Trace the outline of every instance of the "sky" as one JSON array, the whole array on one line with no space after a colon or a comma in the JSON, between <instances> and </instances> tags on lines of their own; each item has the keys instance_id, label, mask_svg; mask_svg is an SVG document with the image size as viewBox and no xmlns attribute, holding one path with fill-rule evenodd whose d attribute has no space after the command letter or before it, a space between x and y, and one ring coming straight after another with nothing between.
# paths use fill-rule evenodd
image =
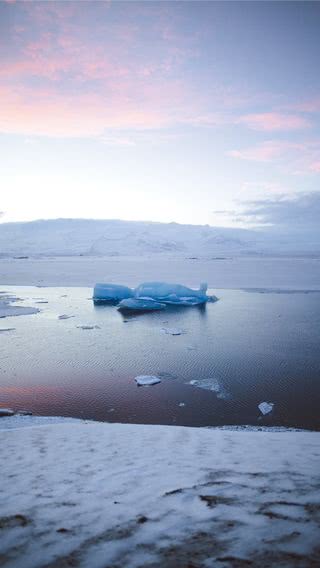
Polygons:
<instances>
[{"instance_id":1,"label":"sky","mask_svg":"<svg viewBox=\"0 0 320 568\"><path fill-rule=\"evenodd\" d=\"M234 226L250 226L258 221L257 211L271 224L279 221L280 210L289 223L287 211L307 211L306 224L320 210L312 205L320 202L320 72L320 2L208 2L28 1L0 0L0 200L1 222L63 217L110 218Z\"/></svg>"}]
</instances>

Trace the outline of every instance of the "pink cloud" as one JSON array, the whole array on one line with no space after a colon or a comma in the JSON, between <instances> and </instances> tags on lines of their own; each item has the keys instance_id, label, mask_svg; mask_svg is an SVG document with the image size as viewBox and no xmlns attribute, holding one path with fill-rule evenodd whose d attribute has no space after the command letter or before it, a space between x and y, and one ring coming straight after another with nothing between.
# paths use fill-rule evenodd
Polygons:
<instances>
[{"instance_id":1,"label":"pink cloud","mask_svg":"<svg viewBox=\"0 0 320 568\"><path fill-rule=\"evenodd\" d=\"M159 33L147 54L141 49L140 36L144 32L136 19L129 18L125 24L118 21L108 22L108 18L104 19L95 26L93 34L78 3L51 3L47 6L40 3L29 3L23 8L35 24L32 40L27 33L17 39L16 26L12 30L17 49L10 52L7 60L3 60L0 69L0 131L6 132L60 136L94 136L103 134L107 129L144 128L160 128L188 120L192 117L192 92L187 90L183 81L179 80L179 63L175 53L176 48L182 58L183 46L173 45ZM104 16L109 8L109 3L97 3L97 10L103 10ZM85 3L83 10L90 10L90 3ZM77 13L80 19L73 20Z\"/></svg>"},{"instance_id":2,"label":"pink cloud","mask_svg":"<svg viewBox=\"0 0 320 568\"><path fill-rule=\"evenodd\" d=\"M304 113L309 113L311 114L320 112L320 99L319 97L316 97L294 104L291 105L288 109Z\"/></svg>"},{"instance_id":3,"label":"pink cloud","mask_svg":"<svg viewBox=\"0 0 320 568\"><path fill-rule=\"evenodd\" d=\"M228 152L229 156L246 160L267 162L280 157L288 151L292 149L296 149L300 147L300 145L293 143L280 141L276 141L270 140L255 146L241 150L233 150Z\"/></svg>"},{"instance_id":4,"label":"pink cloud","mask_svg":"<svg viewBox=\"0 0 320 568\"><path fill-rule=\"evenodd\" d=\"M262 104L258 95L241 94L221 85L208 82L209 88L205 88L188 70L190 59L197 56L197 42L179 30L173 21L169 3L160 4L128 3L124 9L120 2L116 7L110 2L19 2L20 17L12 25L12 49L5 50L7 58L3 58L0 70L0 129L4 132L69 136L90 136L99 135L109 128L162 128L180 124L209 127L235 123L235 113L240 114L239 108L250 108L249 104ZM310 126L306 120L295 114L270 112L240 116L236 122L259 130L268 131L299 128ZM233 156L246 159L270 160L278 153L275 143L266 142L261 148L230 152Z\"/></svg>"},{"instance_id":5,"label":"pink cloud","mask_svg":"<svg viewBox=\"0 0 320 568\"><path fill-rule=\"evenodd\" d=\"M273 161L278 163L278 165L290 175L304 175L312 173L320 173L320 140L315 139L311 140L305 140L297 142L270 140L254 146L240 150L233 150L227 153L229 156L244 160L259 162L269 162Z\"/></svg>"},{"instance_id":6,"label":"pink cloud","mask_svg":"<svg viewBox=\"0 0 320 568\"><path fill-rule=\"evenodd\" d=\"M307 128L311 126L308 120L300 116L292 114L284 114L276 112L269 112L265 113L249 114L240 117L235 123L243 124L252 129L270 132L271 131L280 131L293 130Z\"/></svg>"},{"instance_id":7,"label":"pink cloud","mask_svg":"<svg viewBox=\"0 0 320 568\"><path fill-rule=\"evenodd\" d=\"M90 136L99 135L109 128L161 128L181 123L192 123L200 114L206 123L207 111L192 87L187 85L181 72L181 65L186 57L191 56L186 39L171 32L173 27L164 10L156 8L159 17L151 21L153 31L150 49L146 53L144 37L150 42L146 22L136 17L136 9L125 19L108 17L109 3L50 3L33 2L20 5L26 17L12 27L13 49L8 52L7 59L3 59L0 69L0 131L5 132L70 136ZM88 25L87 16L95 18L95 27ZM146 9L140 5L139 10Z\"/></svg>"},{"instance_id":8,"label":"pink cloud","mask_svg":"<svg viewBox=\"0 0 320 568\"><path fill-rule=\"evenodd\" d=\"M320 160L318 161L312 162L310 165L310 169L311 171L316 173L320 173Z\"/></svg>"},{"instance_id":9,"label":"pink cloud","mask_svg":"<svg viewBox=\"0 0 320 568\"><path fill-rule=\"evenodd\" d=\"M6 133L21 133L29 135L64 136L103 136L108 130L117 129L154 129L167 127L176 120L165 106L161 108L160 101L155 105L140 105L135 101L116 97L104 97L99 94L78 94L74 96L58 94L54 91L37 91L36 96L33 91L26 88L21 88L16 92L8 88L0 88L0 131Z\"/></svg>"}]
</instances>

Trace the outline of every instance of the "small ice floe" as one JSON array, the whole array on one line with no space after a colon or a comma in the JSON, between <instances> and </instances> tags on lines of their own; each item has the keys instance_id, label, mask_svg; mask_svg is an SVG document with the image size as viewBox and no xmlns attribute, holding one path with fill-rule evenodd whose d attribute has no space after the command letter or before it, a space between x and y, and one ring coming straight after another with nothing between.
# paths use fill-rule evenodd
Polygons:
<instances>
[{"instance_id":1,"label":"small ice floe","mask_svg":"<svg viewBox=\"0 0 320 568\"><path fill-rule=\"evenodd\" d=\"M176 336L181 335L184 333L181 329L175 328L161 328L161 332L168 335Z\"/></svg>"},{"instance_id":2,"label":"small ice floe","mask_svg":"<svg viewBox=\"0 0 320 568\"><path fill-rule=\"evenodd\" d=\"M13 316L26 315L35 314L41 311L37 308L23 306L11 305L15 302L22 301L22 299L12 295L1 295L0 300L0 318L8 317Z\"/></svg>"},{"instance_id":3,"label":"small ice floe","mask_svg":"<svg viewBox=\"0 0 320 568\"><path fill-rule=\"evenodd\" d=\"M119 302L118 310L125 312L131 311L135 312L140 311L157 311L165 309L165 304L156 301L152 299L146 298L129 298L123 300Z\"/></svg>"},{"instance_id":4,"label":"small ice floe","mask_svg":"<svg viewBox=\"0 0 320 568\"><path fill-rule=\"evenodd\" d=\"M183 402L180 402L178 406L180 407L184 407L187 405Z\"/></svg>"},{"instance_id":5,"label":"small ice floe","mask_svg":"<svg viewBox=\"0 0 320 568\"><path fill-rule=\"evenodd\" d=\"M12 409L6 408L0 408L0 417L11 416L15 415L14 414L14 411Z\"/></svg>"},{"instance_id":6,"label":"small ice floe","mask_svg":"<svg viewBox=\"0 0 320 568\"><path fill-rule=\"evenodd\" d=\"M7 332L15 330L15 328L0 328L0 333Z\"/></svg>"},{"instance_id":7,"label":"small ice floe","mask_svg":"<svg viewBox=\"0 0 320 568\"><path fill-rule=\"evenodd\" d=\"M227 400L231 398L231 395L227 389L215 378L210 378L206 379L202 379L192 380L188 383L193 386L214 392L219 399Z\"/></svg>"},{"instance_id":8,"label":"small ice floe","mask_svg":"<svg viewBox=\"0 0 320 568\"><path fill-rule=\"evenodd\" d=\"M263 402L259 404L258 407L260 411L263 415L267 415L267 414L271 413L274 407L274 403Z\"/></svg>"},{"instance_id":9,"label":"small ice floe","mask_svg":"<svg viewBox=\"0 0 320 568\"><path fill-rule=\"evenodd\" d=\"M88 330L98 329L101 329L100 326L96 325L86 324L82 325L75 326L79 329Z\"/></svg>"},{"instance_id":10,"label":"small ice floe","mask_svg":"<svg viewBox=\"0 0 320 568\"><path fill-rule=\"evenodd\" d=\"M61 314L63 315L59 315L58 318L60 320L64 320L75 317L76 316L65 314Z\"/></svg>"},{"instance_id":11,"label":"small ice floe","mask_svg":"<svg viewBox=\"0 0 320 568\"><path fill-rule=\"evenodd\" d=\"M151 386L157 384L161 382L161 379L158 377L156 376L142 375L141 376L137 376L134 380L135 380L138 386Z\"/></svg>"},{"instance_id":12,"label":"small ice floe","mask_svg":"<svg viewBox=\"0 0 320 568\"><path fill-rule=\"evenodd\" d=\"M213 295L209 296L208 295L208 300L206 300L210 303L214 303L218 301L220 299L217 296Z\"/></svg>"}]
</instances>

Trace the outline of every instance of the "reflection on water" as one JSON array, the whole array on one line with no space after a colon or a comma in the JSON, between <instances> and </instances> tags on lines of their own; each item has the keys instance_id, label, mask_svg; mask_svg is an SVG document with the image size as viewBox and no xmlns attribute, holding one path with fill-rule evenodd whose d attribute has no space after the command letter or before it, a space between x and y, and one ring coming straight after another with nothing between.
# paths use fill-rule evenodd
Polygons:
<instances>
[{"instance_id":1,"label":"reflection on water","mask_svg":"<svg viewBox=\"0 0 320 568\"><path fill-rule=\"evenodd\" d=\"M238 291L219 291L220 302L189 308L171 306L161 312L121 315L113 305L95 304L91 301L92 290L85 288L58 288L6 287L10 293L16 293L30 307L43 300L40 314L0 319L0 328L16 328L0 335L0 406L31 409L35 414L72 416L112 421L193 425L251 424L286 425L319 429L320 356L319 343L320 317L320 294L267 293ZM159 375L162 383L149 387L137 387L133 377L138 375ZM271 415L262 417L257 405L263 401L275 403ZM181 329L181 336L162 333L164 329Z\"/></svg>"}]
</instances>

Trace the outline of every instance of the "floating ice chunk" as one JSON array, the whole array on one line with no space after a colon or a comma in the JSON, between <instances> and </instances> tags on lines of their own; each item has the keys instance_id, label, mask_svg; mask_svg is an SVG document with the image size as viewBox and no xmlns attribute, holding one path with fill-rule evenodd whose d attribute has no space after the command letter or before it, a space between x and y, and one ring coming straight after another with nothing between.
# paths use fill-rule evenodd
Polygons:
<instances>
[{"instance_id":1,"label":"floating ice chunk","mask_svg":"<svg viewBox=\"0 0 320 568\"><path fill-rule=\"evenodd\" d=\"M99 302L117 302L134 296L133 290L125 286L109 283L97 283L94 288L93 300Z\"/></svg>"},{"instance_id":2,"label":"floating ice chunk","mask_svg":"<svg viewBox=\"0 0 320 568\"><path fill-rule=\"evenodd\" d=\"M1 295L0 300L0 318L6 318L4 317L14 316L34 314L39 312L40 310L37 308L22 306L13 306L12 303L15 302L23 300L12 295Z\"/></svg>"},{"instance_id":3,"label":"floating ice chunk","mask_svg":"<svg viewBox=\"0 0 320 568\"><path fill-rule=\"evenodd\" d=\"M59 320L64 320L75 317L76 316L71 315L64 314L60 315L58 317Z\"/></svg>"},{"instance_id":4,"label":"floating ice chunk","mask_svg":"<svg viewBox=\"0 0 320 568\"><path fill-rule=\"evenodd\" d=\"M97 325L85 324L84 325L80 325L76 326L77 328L85 330L102 329Z\"/></svg>"},{"instance_id":5,"label":"floating ice chunk","mask_svg":"<svg viewBox=\"0 0 320 568\"><path fill-rule=\"evenodd\" d=\"M165 334L176 336L184 334L183 333L183 331L181 329L171 328L161 328L161 332Z\"/></svg>"},{"instance_id":6,"label":"floating ice chunk","mask_svg":"<svg viewBox=\"0 0 320 568\"><path fill-rule=\"evenodd\" d=\"M274 403L263 402L259 404L258 407L260 411L263 415L266 415L272 412L274 405Z\"/></svg>"},{"instance_id":7,"label":"floating ice chunk","mask_svg":"<svg viewBox=\"0 0 320 568\"><path fill-rule=\"evenodd\" d=\"M201 284L199 290L194 290L179 284L173 284L162 282L146 282L137 287L134 292L137 298L149 298L168 304L181 305L185 306L202 304L208 301L208 297L206 293L207 289L207 284Z\"/></svg>"},{"instance_id":8,"label":"floating ice chunk","mask_svg":"<svg viewBox=\"0 0 320 568\"><path fill-rule=\"evenodd\" d=\"M180 407L184 407L187 405L183 402L180 402L178 406Z\"/></svg>"},{"instance_id":9,"label":"floating ice chunk","mask_svg":"<svg viewBox=\"0 0 320 568\"><path fill-rule=\"evenodd\" d=\"M118 307L118 310L123 311L156 311L165 309L166 305L149 298L129 298L121 301Z\"/></svg>"},{"instance_id":10,"label":"floating ice chunk","mask_svg":"<svg viewBox=\"0 0 320 568\"><path fill-rule=\"evenodd\" d=\"M0 417L8 416L12 416L14 415L14 411L12 409L6 408L0 408Z\"/></svg>"},{"instance_id":11,"label":"floating ice chunk","mask_svg":"<svg viewBox=\"0 0 320 568\"><path fill-rule=\"evenodd\" d=\"M208 296L208 300L207 301L211 303L217 302L218 301L218 297L214 295L210 295L212 296Z\"/></svg>"},{"instance_id":12,"label":"floating ice chunk","mask_svg":"<svg viewBox=\"0 0 320 568\"><path fill-rule=\"evenodd\" d=\"M161 382L161 380L159 377L155 376L142 375L140 376L135 377L135 380L138 386L151 386L157 384Z\"/></svg>"},{"instance_id":13,"label":"floating ice chunk","mask_svg":"<svg viewBox=\"0 0 320 568\"><path fill-rule=\"evenodd\" d=\"M214 392L216 394L217 398L226 400L231 398L231 395L227 389L215 378L209 378L207 379L202 379L192 380L188 383L193 386Z\"/></svg>"}]
</instances>

